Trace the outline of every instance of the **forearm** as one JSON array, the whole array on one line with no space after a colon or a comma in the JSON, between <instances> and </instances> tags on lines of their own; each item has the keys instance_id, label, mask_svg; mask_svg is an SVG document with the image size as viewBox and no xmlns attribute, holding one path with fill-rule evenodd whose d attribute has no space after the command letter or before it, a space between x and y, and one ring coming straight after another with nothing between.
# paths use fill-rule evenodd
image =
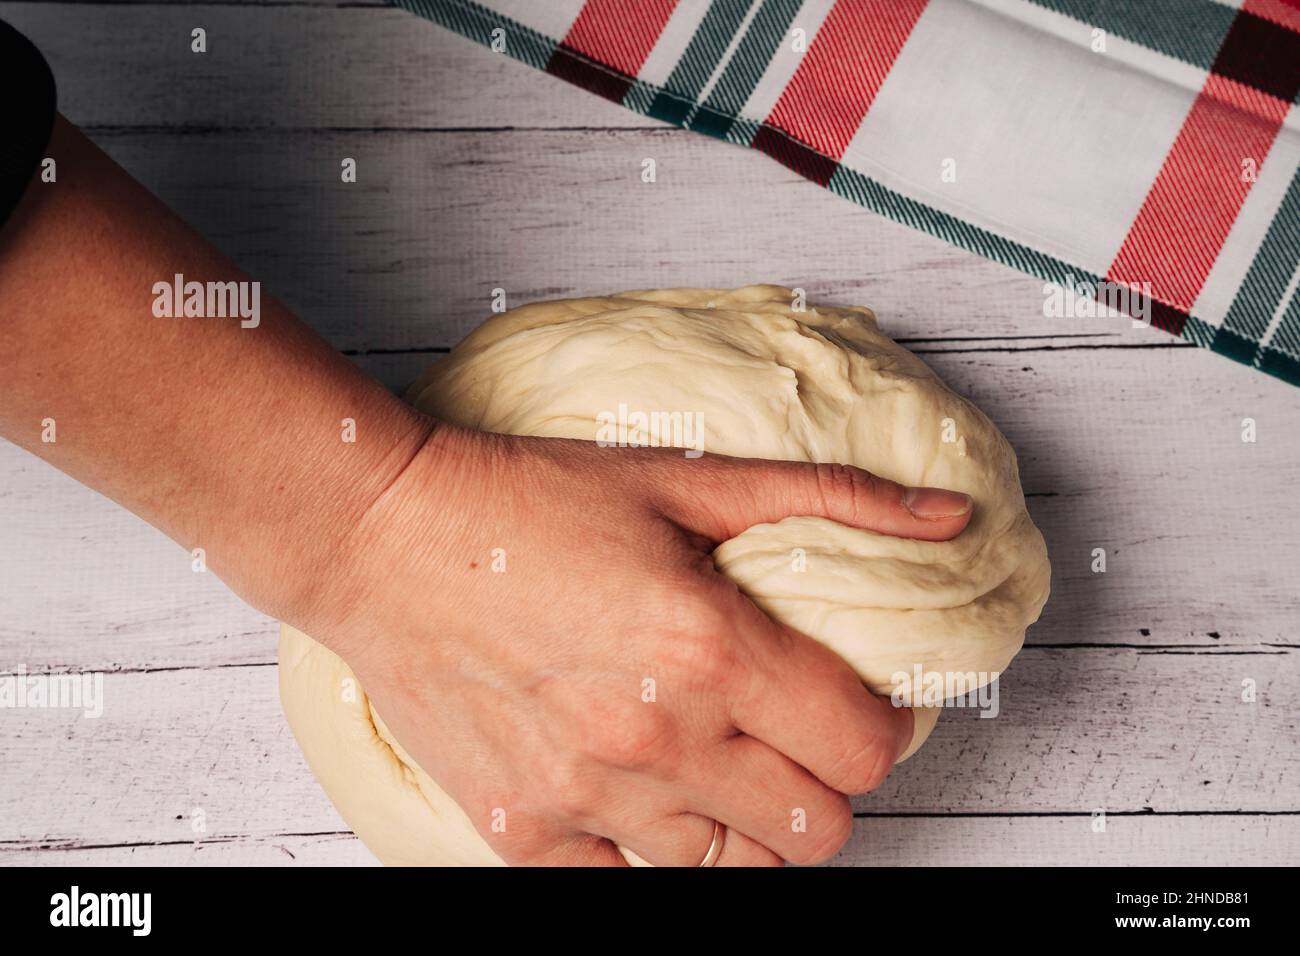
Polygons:
<instances>
[{"instance_id":1,"label":"forearm","mask_svg":"<svg viewBox=\"0 0 1300 956\"><path fill-rule=\"evenodd\" d=\"M208 566L254 605L277 615L298 604L357 519L420 447L432 423L368 378L274 300L262 295L257 327L242 327L239 317L156 317L154 283L248 280L241 272L67 123L58 121L49 151L57 163L57 183L34 183L0 235L0 434L147 519L187 549L204 548ZM355 441L345 441L344 419L355 421Z\"/></svg>"}]
</instances>

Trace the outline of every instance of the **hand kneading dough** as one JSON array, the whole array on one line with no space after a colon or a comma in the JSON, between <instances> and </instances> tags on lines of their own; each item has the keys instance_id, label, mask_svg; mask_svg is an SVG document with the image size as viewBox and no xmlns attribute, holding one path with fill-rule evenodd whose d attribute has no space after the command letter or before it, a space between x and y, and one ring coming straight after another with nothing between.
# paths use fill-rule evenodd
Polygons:
<instances>
[{"instance_id":1,"label":"hand kneading dough","mask_svg":"<svg viewBox=\"0 0 1300 956\"><path fill-rule=\"evenodd\" d=\"M600 440L598 416L619 411L702 413L706 454L852 464L907 485L943 487L969 493L976 505L965 533L949 543L892 538L806 516L752 528L716 548L715 564L773 617L835 649L876 693L890 694L896 672L1001 672L1016 653L1047 598L1050 572L1043 540L1026 512L1013 449L982 413L946 388L920 360L879 332L872 312L862 308L792 308L793 292L774 285L728 290L678 289L532 304L492 317L421 377L407 395L416 406L444 420L485 431ZM342 815L371 850L387 864L497 864L501 862L458 806L421 770L389 733L359 687L347 696L351 670L334 654L286 624L280 644L280 687L285 712L310 765ZM913 751L933 729L938 709L918 709Z\"/></svg>"}]
</instances>

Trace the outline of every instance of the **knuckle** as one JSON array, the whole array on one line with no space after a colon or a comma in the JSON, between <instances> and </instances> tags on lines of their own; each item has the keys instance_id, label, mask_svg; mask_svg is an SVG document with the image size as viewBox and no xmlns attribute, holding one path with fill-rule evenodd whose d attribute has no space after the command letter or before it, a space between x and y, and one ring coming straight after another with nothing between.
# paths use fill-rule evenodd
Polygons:
<instances>
[{"instance_id":1,"label":"knuckle","mask_svg":"<svg viewBox=\"0 0 1300 956\"><path fill-rule=\"evenodd\" d=\"M740 668L739 654L729 629L719 613L711 611L697 619L697 627L668 637L664 649L664 662L670 672L693 688L726 686L734 677Z\"/></svg>"},{"instance_id":2,"label":"knuckle","mask_svg":"<svg viewBox=\"0 0 1300 956\"><path fill-rule=\"evenodd\" d=\"M860 794L874 790L881 785L894 765L894 742L887 737L871 734L853 750L845 754L830 771L828 784L844 794Z\"/></svg>"},{"instance_id":3,"label":"knuckle","mask_svg":"<svg viewBox=\"0 0 1300 956\"><path fill-rule=\"evenodd\" d=\"M578 754L557 754L550 757L542 768L547 804L555 814L567 819L587 816L599 805L600 796L591 764L585 756Z\"/></svg>"},{"instance_id":4,"label":"knuckle","mask_svg":"<svg viewBox=\"0 0 1300 956\"><path fill-rule=\"evenodd\" d=\"M822 813L806 833L808 839L801 841L791 862L805 865L825 862L833 858L849 840L853 831L853 815L847 800L841 800Z\"/></svg>"},{"instance_id":5,"label":"knuckle","mask_svg":"<svg viewBox=\"0 0 1300 956\"><path fill-rule=\"evenodd\" d=\"M662 622L662 630L671 635L693 636L707 630L713 624L708 604L694 597L695 583L684 577L666 583L654 601L652 610L656 621Z\"/></svg>"},{"instance_id":6,"label":"knuckle","mask_svg":"<svg viewBox=\"0 0 1300 956\"><path fill-rule=\"evenodd\" d=\"M544 800L510 801L505 809L506 815L500 821L506 825L498 831L488 821L496 822L495 818L486 813L473 815L474 821L479 833L497 855L511 865L531 865L543 859L552 851L561 838L555 827L555 815Z\"/></svg>"},{"instance_id":7,"label":"knuckle","mask_svg":"<svg viewBox=\"0 0 1300 956\"><path fill-rule=\"evenodd\" d=\"M879 480L871 473L861 469L839 463L820 463L815 466L815 483L822 507L829 515L845 515L851 517L861 515L875 502L879 489Z\"/></svg>"},{"instance_id":8,"label":"knuckle","mask_svg":"<svg viewBox=\"0 0 1300 956\"><path fill-rule=\"evenodd\" d=\"M502 841L489 838L495 851L511 865L534 865L545 859L546 855L553 850L556 842L556 836L541 824L519 832L508 831L508 840Z\"/></svg>"},{"instance_id":9,"label":"knuckle","mask_svg":"<svg viewBox=\"0 0 1300 956\"><path fill-rule=\"evenodd\" d=\"M634 708L593 724L588 734L588 751L590 756L601 763L626 769L641 770L662 766L675 750L676 736L673 722L654 703L638 703Z\"/></svg>"}]
</instances>

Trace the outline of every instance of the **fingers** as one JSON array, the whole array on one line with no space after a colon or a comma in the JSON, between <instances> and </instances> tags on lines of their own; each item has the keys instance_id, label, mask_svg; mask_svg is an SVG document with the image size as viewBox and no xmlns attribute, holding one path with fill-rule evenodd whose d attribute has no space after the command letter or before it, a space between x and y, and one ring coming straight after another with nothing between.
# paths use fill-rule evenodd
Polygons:
<instances>
[{"instance_id":1,"label":"fingers","mask_svg":"<svg viewBox=\"0 0 1300 956\"><path fill-rule=\"evenodd\" d=\"M740 831L727 828L722 837L724 841L722 851L715 865L719 867L781 867L786 862L777 854ZM708 824L712 828L712 820Z\"/></svg>"},{"instance_id":2,"label":"fingers","mask_svg":"<svg viewBox=\"0 0 1300 956\"><path fill-rule=\"evenodd\" d=\"M807 771L766 744L742 733L729 738L720 748L707 772L697 779L682 783L688 801L701 815L719 820L729 828L728 841L739 834L787 860L802 864L820 863L834 856L850 836L854 820L847 797L822 784Z\"/></svg>"},{"instance_id":3,"label":"fingers","mask_svg":"<svg viewBox=\"0 0 1300 956\"><path fill-rule=\"evenodd\" d=\"M627 866L628 862L611 841L598 836L582 835L564 841L548 851L544 852L528 861L528 866Z\"/></svg>"},{"instance_id":4,"label":"fingers","mask_svg":"<svg viewBox=\"0 0 1300 956\"><path fill-rule=\"evenodd\" d=\"M615 837L617 843L636 854L643 861L655 866L697 867L701 865L714 842L715 824L713 819L690 812L675 812L636 825L635 832ZM740 831L728 828L721 836L723 848L714 866L743 867L767 867L784 865L782 858Z\"/></svg>"},{"instance_id":5,"label":"fingers","mask_svg":"<svg viewBox=\"0 0 1300 956\"><path fill-rule=\"evenodd\" d=\"M615 845L611 841L597 836L582 835L562 840L545 849L538 850L518 861L519 865L566 867L628 867L628 863Z\"/></svg>"},{"instance_id":6,"label":"fingers","mask_svg":"<svg viewBox=\"0 0 1300 956\"><path fill-rule=\"evenodd\" d=\"M913 717L910 709L896 707L888 700L870 693L849 666L830 649L771 620L739 593L733 603L738 632L746 637L748 668L745 681L732 682L729 714L735 727L764 742L807 769L827 786L844 794L864 793L878 787L913 739Z\"/></svg>"},{"instance_id":7,"label":"fingers","mask_svg":"<svg viewBox=\"0 0 1300 956\"><path fill-rule=\"evenodd\" d=\"M663 455L654 465L672 473L659 482L660 493L671 497L663 504L664 512L688 530L720 543L757 524L776 522L791 516L813 516L886 534L925 540L946 540L959 534L969 523L973 502L967 494L933 488L909 488L848 465L769 461L716 456L693 461Z\"/></svg>"},{"instance_id":8,"label":"fingers","mask_svg":"<svg viewBox=\"0 0 1300 956\"><path fill-rule=\"evenodd\" d=\"M657 866L700 867L711 849L715 836L715 819L682 809L683 800L676 788L641 779L639 790L631 785L624 788L629 796L622 807L606 807L600 818L578 826L601 830L599 834L579 832L530 818L521 834L516 827L514 839L494 844L494 850L512 865L539 866L621 866L647 864ZM715 866L781 866L783 859L739 830L728 828L721 834L722 849Z\"/></svg>"}]
</instances>

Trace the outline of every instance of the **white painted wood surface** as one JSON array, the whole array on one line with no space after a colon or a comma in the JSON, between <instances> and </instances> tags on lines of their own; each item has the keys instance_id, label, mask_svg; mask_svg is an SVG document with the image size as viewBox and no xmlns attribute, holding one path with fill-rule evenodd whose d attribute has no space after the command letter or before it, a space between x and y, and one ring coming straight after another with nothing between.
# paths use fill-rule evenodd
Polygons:
<instances>
[{"instance_id":1,"label":"white painted wood surface","mask_svg":"<svg viewBox=\"0 0 1300 956\"><path fill-rule=\"evenodd\" d=\"M351 4L290 6L0 4L0 14L43 46L61 80L60 106L114 156L358 362L397 388L484 316L490 289L503 286L513 301L627 288L774 281L805 287L814 300L866 303L956 388L983 406L1017 446L1032 512L1052 548L1054 596L1002 686L1002 717L946 714L931 743L876 794L858 801L859 829L837 863L1105 863L1178 865L1291 862L1300 848L1300 675L1295 488L1300 487L1300 391L1165 336L1117 321L1045 320L1041 283L840 201L757 154L657 125L395 10ZM351 864L373 862L315 785L279 712L274 674L275 626L207 575L193 575L181 550L131 515L9 445L0 444L0 671L107 671L105 716L88 720L66 711L0 710L0 863ZM201 63L184 51L193 25L208 29L214 52ZM342 157L358 158L359 183L337 181ZM640 160L655 157L660 181L640 183ZM1093 548L1108 550L1107 574L1089 571ZM1240 442L1244 416L1258 421L1259 442ZM1092 832L1093 810L1107 811L1106 832ZM1244 680L1256 682L1255 703L1240 700Z\"/></svg>"}]
</instances>

